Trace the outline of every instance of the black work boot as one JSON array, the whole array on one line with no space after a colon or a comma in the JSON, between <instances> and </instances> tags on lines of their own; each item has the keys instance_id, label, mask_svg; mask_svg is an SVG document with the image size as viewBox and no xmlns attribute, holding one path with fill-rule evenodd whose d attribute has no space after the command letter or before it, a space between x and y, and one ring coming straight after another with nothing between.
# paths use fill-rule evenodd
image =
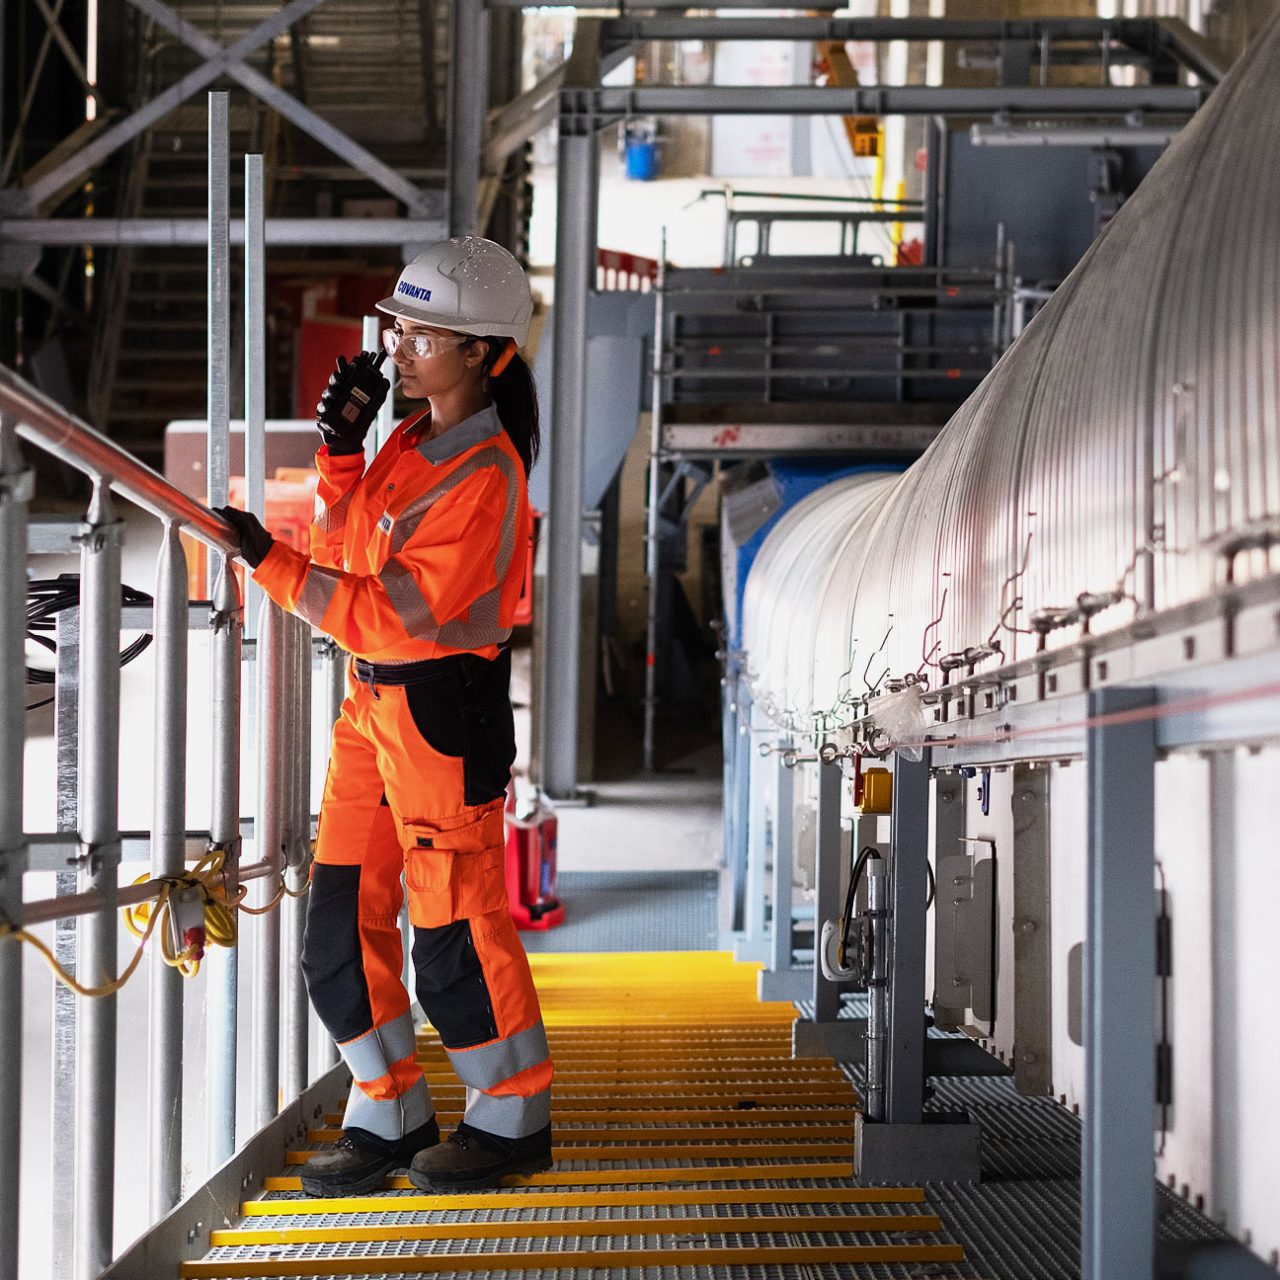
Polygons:
<instances>
[{"instance_id":1,"label":"black work boot","mask_svg":"<svg viewBox=\"0 0 1280 1280\"><path fill-rule=\"evenodd\" d=\"M301 1184L304 1192L315 1197L357 1196L378 1189L387 1174L399 1168L405 1168L416 1155L440 1143L438 1121L434 1117L398 1141L389 1141L359 1128L347 1128L332 1148L314 1156L302 1166Z\"/></svg>"},{"instance_id":2,"label":"black work boot","mask_svg":"<svg viewBox=\"0 0 1280 1280\"><path fill-rule=\"evenodd\" d=\"M494 1186L506 1175L535 1173L552 1168L551 1125L527 1137L515 1139L504 1138L470 1127L464 1121L446 1141L419 1153L412 1162L407 1176L416 1188L430 1192L443 1192L473 1190Z\"/></svg>"}]
</instances>

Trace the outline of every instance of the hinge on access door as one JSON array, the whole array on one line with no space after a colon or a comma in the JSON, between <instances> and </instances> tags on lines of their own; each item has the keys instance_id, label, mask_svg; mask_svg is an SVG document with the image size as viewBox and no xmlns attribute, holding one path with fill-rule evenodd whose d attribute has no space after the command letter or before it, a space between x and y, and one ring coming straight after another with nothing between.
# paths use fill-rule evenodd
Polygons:
<instances>
[{"instance_id":1,"label":"hinge on access door","mask_svg":"<svg viewBox=\"0 0 1280 1280\"><path fill-rule=\"evenodd\" d=\"M1173 1056L1170 1038L1172 961L1172 934L1168 892L1162 888L1156 891L1156 969L1158 1009L1155 1073L1155 1100L1158 1111L1157 1123L1162 1135L1171 1127L1173 1096Z\"/></svg>"}]
</instances>

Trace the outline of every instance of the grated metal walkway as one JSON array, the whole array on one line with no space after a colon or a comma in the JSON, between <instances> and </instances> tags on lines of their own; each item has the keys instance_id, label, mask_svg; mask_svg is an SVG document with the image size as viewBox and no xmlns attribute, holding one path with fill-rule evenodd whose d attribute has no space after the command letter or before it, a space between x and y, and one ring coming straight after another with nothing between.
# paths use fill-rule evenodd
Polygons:
<instances>
[{"instance_id":1,"label":"grated metal walkway","mask_svg":"<svg viewBox=\"0 0 1280 1280\"><path fill-rule=\"evenodd\" d=\"M186 1278L459 1275L591 1271L648 1280L695 1269L712 1280L786 1276L869 1276L972 1275L919 1188L861 1188L852 1181L852 1126L857 1097L847 1077L831 1061L791 1059L792 1004L757 1002L755 965L742 965L720 952L548 954L531 957L557 1066L555 1091L556 1167L487 1193L419 1195L403 1176L389 1178L380 1195L326 1200L304 1199L296 1174L267 1178L261 1198L243 1204L240 1226L212 1232L209 1255L180 1267ZM419 1049L445 1129L457 1121L464 1100L433 1031L419 1037ZM287 1159L295 1167L339 1134L335 1115Z\"/></svg>"}]
</instances>

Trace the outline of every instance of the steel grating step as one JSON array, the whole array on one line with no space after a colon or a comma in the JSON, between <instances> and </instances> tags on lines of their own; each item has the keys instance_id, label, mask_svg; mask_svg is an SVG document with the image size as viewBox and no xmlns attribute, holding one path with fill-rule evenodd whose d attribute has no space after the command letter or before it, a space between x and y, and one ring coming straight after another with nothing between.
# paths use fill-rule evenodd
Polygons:
<instances>
[{"instance_id":1,"label":"steel grating step","mask_svg":"<svg viewBox=\"0 0 1280 1280\"><path fill-rule=\"evenodd\" d=\"M737 964L727 953L548 954L531 956L555 1062L556 1166L549 1172L507 1179L500 1189L449 1195L423 1195L403 1176L388 1177L380 1193L341 1199L307 1198L295 1173L265 1178L261 1196L242 1205L238 1224L212 1232L207 1256L180 1266L183 1278L316 1276L393 1277L421 1275L598 1272L649 1279L697 1272L710 1280L834 1279L864 1265L875 1276L970 1276L961 1246L948 1236L921 1188L855 1186L851 1161L857 1095L849 1078L827 1059L791 1059L792 1005L756 1001L757 965ZM418 1036L419 1054L445 1129L458 1121L465 1096L433 1031ZM285 1159L289 1166L301 1166L340 1135L341 1116L328 1114Z\"/></svg>"}]
</instances>

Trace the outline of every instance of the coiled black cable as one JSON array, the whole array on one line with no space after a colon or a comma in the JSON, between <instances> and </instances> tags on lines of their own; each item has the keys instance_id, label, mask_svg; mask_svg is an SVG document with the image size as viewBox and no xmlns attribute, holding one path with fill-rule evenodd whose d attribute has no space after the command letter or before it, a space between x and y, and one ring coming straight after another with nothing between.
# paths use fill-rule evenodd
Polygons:
<instances>
[{"instance_id":1,"label":"coiled black cable","mask_svg":"<svg viewBox=\"0 0 1280 1280\"><path fill-rule=\"evenodd\" d=\"M57 643L46 633L55 631L57 615L67 609L78 607L80 602L80 577L76 574L63 574L56 578L30 580L27 585L26 634L29 640L56 655ZM120 666L125 666L145 651L152 641L152 634L146 633L129 644L120 654ZM54 671L27 666L25 682L29 685L53 685L57 679ZM153 601L152 596L122 584L122 604L127 606L150 605ZM25 710L30 711L49 705L55 699L50 697L28 705Z\"/></svg>"}]
</instances>

